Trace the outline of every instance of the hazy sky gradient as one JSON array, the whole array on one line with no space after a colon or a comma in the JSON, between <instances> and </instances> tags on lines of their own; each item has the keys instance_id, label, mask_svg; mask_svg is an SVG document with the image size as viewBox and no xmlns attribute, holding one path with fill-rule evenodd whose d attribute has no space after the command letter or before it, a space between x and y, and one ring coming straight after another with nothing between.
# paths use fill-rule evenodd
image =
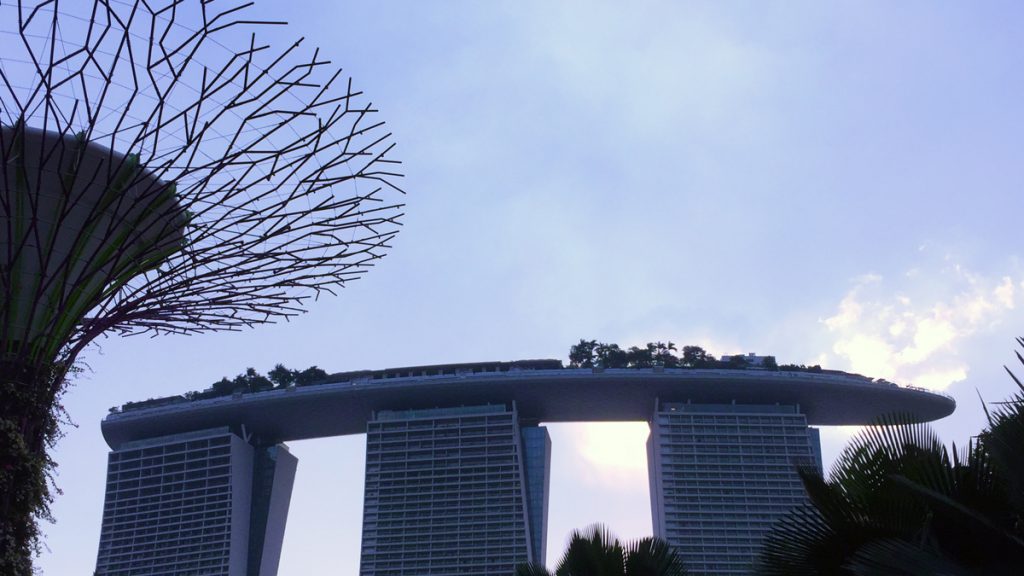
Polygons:
<instances>
[{"instance_id":1,"label":"hazy sky gradient","mask_svg":"<svg viewBox=\"0 0 1024 576\"><path fill-rule=\"evenodd\" d=\"M302 35L355 78L394 130L409 192L404 230L377 269L293 322L227 335L103 340L83 357L89 369L65 399L75 424L56 451L62 489L40 566L48 576L88 573L95 564L107 452L98 424L111 405L200 388L252 366L264 372L278 362L300 369L314 364L332 371L463 361L565 358L570 344L585 336L628 346L658 339L704 346L714 353L773 353L782 362L814 363L947 391L960 403L957 413L936 425L945 440L962 443L984 424L976 390L992 401L1010 394L1012 384L1000 366L1014 362L1012 337L1022 334L1021 185L1024 175L1024 8L1018 2L664 2L295 2L262 2L249 16L291 21L267 38L280 46ZM651 532L642 425L552 425L553 454L548 560L558 557L569 530L602 520L627 539ZM363 436L293 443L300 460L280 574L357 574L361 519ZM825 462L833 460L850 430L824 431Z\"/></svg>"}]
</instances>

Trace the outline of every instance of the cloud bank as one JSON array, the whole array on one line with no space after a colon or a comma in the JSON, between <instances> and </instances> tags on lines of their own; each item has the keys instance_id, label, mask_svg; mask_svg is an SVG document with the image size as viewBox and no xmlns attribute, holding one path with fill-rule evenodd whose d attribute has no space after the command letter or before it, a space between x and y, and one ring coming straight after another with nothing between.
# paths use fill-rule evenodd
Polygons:
<instances>
[{"instance_id":1,"label":"cloud bank","mask_svg":"<svg viewBox=\"0 0 1024 576\"><path fill-rule=\"evenodd\" d=\"M954 383L966 379L970 367L960 353L966 341L974 335L995 327L1015 308L1019 290L1024 289L1024 283L1010 276L990 277L970 272L959 265L950 265L936 273L912 268L901 278L891 279L872 274L859 277L840 301L834 314L822 320L832 342L831 350L823 355L822 361L830 366L938 391L944 390Z\"/></svg>"}]
</instances>

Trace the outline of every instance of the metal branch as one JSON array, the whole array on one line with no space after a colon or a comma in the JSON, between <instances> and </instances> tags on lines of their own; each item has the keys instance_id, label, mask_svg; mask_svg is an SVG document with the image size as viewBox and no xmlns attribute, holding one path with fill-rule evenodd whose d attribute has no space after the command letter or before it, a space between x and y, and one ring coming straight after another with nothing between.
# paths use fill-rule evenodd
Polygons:
<instances>
[{"instance_id":1,"label":"metal branch","mask_svg":"<svg viewBox=\"0 0 1024 576\"><path fill-rule=\"evenodd\" d=\"M75 3L0 4L0 33L19 42L7 41L0 62L0 351L6 361L49 362L70 360L100 334L179 333L233 330L300 314L308 297L331 292L360 276L387 252L402 217L390 137L373 106L315 50L303 56L301 38L278 51L256 41L259 27L281 24L245 18L246 3L97 0Z\"/></svg>"}]
</instances>

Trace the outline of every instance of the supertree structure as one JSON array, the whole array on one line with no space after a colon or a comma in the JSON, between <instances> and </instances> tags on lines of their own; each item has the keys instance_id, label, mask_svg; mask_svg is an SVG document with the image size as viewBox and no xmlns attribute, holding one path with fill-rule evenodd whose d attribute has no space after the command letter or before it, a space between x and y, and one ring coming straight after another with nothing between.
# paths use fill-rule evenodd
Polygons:
<instances>
[{"instance_id":1,"label":"supertree structure","mask_svg":"<svg viewBox=\"0 0 1024 576\"><path fill-rule=\"evenodd\" d=\"M401 210L390 136L372 107L329 60L295 42L277 51L259 41L256 32L276 23L247 19L248 4L184 0L0 1L0 574L29 574L38 536L37 520L49 514L48 450L59 433L59 400L76 357L101 334L184 333L237 329L301 313L304 299L332 290L355 278L381 257L395 234Z\"/></svg>"}]
</instances>

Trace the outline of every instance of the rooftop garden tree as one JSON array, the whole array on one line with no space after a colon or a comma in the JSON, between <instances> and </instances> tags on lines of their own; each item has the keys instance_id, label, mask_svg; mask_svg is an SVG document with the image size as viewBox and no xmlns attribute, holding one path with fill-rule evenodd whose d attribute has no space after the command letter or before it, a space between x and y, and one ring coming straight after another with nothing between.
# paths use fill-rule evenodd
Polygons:
<instances>
[{"instance_id":1,"label":"rooftop garden tree","mask_svg":"<svg viewBox=\"0 0 1024 576\"><path fill-rule=\"evenodd\" d=\"M589 340L581 339L579 343L572 346L569 353L569 366L572 368L590 368L594 366L594 362L596 355L596 349L599 343L595 340Z\"/></svg>"},{"instance_id":2,"label":"rooftop garden tree","mask_svg":"<svg viewBox=\"0 0 1024 576\"><path fill-rule=\"evenodd\" d=\"M327 372L315 366L302 370L291 370L278 363L274 368L265 375L258 372L252 367L246 368L245 372L232 379L225 377L214 383L206 391L190 393L192 398L196 399L230 395L237 392L242 393L255 393L268 390L286 388L292 385L305 386L327 378Z\"/></svg>"},{"instance_id":3,"label":"rooftop garden tree","mask_svg":"<svg viewBox=\"0 0 1024 576\"><path fill-rule=\"evenodd\" d=\"M648 343L648 349L653 345L652 356L655 363L659 365L671 368L679 366L680 359L672 353L678 350L674 343L670 341L667 344L659 341L652 344Z\"/></svg>"},{"instance_id":4,"label":"rooftop garden tree","mask_svg":"<svg viewBox=\"0 0 1024 576\"><path fill-rule=\"evenodd\" d=\"M681 362L682 366L693 368L704 368L715 362L714 357L707 352L700 346L691 345L683 347Z\"/></svg>"}]
</instances>

